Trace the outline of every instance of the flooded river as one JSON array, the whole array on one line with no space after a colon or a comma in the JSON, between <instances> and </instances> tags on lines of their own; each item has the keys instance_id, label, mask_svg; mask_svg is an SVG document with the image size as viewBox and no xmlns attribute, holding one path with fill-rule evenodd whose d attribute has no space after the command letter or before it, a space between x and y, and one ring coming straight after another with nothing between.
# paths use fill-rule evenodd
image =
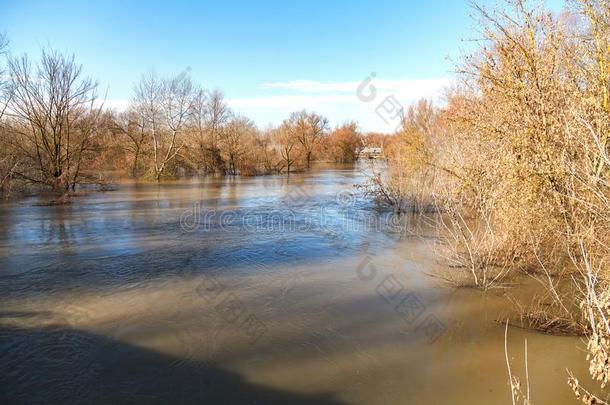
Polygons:
<instances>
[{"instance_id":1,"label":"flooded river","mask_svg":"<svg viewBox=\"0 0 610 405\"><path fill-rule=\"evenodd\" d=\"M321 165L308 173L285 176L192 179L158 184L122 184L117 190L78 197L68 206L42 206L34 199L0 204L0 403L232 403L407 404L485 404L510 402L504 355L504 326L496 321L511 312L511 305L501 292L486 293L440 285L424 273L443 270L434 258L434 233L420 226L415 234L405 231L414 219L391 217L354 193L353 185L365 180L361 168ZM566 404L575 402L567 385L566 366L581 378L587 375L583 345L578 338L549 336L511 327L508 342L515 372L523 377L524 339L528 342L530 389L534 404Z\"/></svg>"}]
</instances>

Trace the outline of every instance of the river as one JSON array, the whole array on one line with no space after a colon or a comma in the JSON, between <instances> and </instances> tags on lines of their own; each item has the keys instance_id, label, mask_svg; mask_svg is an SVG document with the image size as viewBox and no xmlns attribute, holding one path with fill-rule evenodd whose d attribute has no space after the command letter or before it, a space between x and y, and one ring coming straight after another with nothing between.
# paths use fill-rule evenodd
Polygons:
<instances>
[{"instance_id":1,"label":"river","mask_svg":"<svg viewBox=\"0 0 610 405\"><path fill-rule=\"evenodd\" d=\"M122 183L114 190L75 197L69 206L44 206L39 197L0 204L0 403L196 403L445 404L511 403L504 354L504 327L500 321L514 309L501 291L484 292L447 287L424 273L447 270L435 259L435 232L411 217L395 218L354 192L353 185L364 182L363 167L319 164L310 172L287 176L202 178L152 184ZM581 378L588 376L583 344L578 338L550 336L510 327L508 344L514 372L524 377L524 342L527 338L531 399L538 404L566 404L575 402L567 383L566 366Z\"/></svg>"}]
</instances>

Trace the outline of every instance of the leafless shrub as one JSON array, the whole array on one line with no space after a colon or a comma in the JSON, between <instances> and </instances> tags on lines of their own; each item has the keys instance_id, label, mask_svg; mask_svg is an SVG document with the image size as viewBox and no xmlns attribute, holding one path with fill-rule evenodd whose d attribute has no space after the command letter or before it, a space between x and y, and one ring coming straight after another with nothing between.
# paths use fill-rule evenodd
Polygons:
<instances>
[{"instance_id":1,"label":"leafless shrub","mask_svg":"<svg viewBox=\"0 0 610 405\"><path fill-rule=\"evenodd\" d=\"M501 249L505 244L506 235L500 236L493 228L492 212L488 210L480 211L473 217L466 217L462 208L450 202L446 201L438 204L444 208L437 216L437 224L441 227L443 236L437 250L446 261L450 268L457 268L466 270L471 276L471 281L473 286L485 289L499 286L510 271L516 259L515 255L507 255Z\"/></svg>"}]
</instances>

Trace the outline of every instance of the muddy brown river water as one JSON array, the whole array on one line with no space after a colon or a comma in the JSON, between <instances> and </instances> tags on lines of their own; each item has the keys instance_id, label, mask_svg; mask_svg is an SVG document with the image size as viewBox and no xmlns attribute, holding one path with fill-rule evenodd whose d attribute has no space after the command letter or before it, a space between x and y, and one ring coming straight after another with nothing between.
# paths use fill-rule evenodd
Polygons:
<instances>
[{"instance_id":1,"label":"muddy brown river water","mask_svg":"<svg viewBox=\"0 0 610 405\"><path fill-rule=\"evenodd\" d=\"M362 168L321 164L308 173L285 176L190 179L159 184L122 184L116 190L78 197L68 206L39 206L36 198L0 204L0 403L67 403L344 404L474 404L511 403L504 357L504 326L495 321L512 312L511 303L499 292L485 293L440 285L424 273L444 270L434 257L434 232L421 227L413 234L412 218L395 218L354 193L353 185L364 181ZM511 327L508 342L515 372L523 377L523 345L527 338L531 397L535 405L576 403L566 383L566 366L582 379L587 376L584 348L579 338L550 336Z\"/></svg>"}]
</instances>

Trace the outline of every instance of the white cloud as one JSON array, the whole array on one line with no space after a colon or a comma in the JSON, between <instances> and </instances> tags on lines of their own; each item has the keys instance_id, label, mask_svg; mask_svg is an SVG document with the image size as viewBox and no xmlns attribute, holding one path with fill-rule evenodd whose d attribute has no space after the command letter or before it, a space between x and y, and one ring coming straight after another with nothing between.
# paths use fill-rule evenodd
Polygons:
<instances>
[{"instance_id":1,"label":"white cloud","mask_svg":"<svg viewBox=\"0 0 610 405\"><path fill-rule=\"evenodd\" d=\"M279 82L265 83L261 85L261 88L266 89L280 89L300 92L309 93L340 92L351 92L358 86L358 82L321 82L310 80L293 80L295 81Z\"/></svg>"},{"instance_id":2,"label":"white cloud","mask_svg":"<svg viewBox=\"0 0 610 405\"><path fill-rule=\"evenodd\" d=\"M330 95L282 95L261 97L230 99L229 102L233 108L270 108L291 111L304 108L308 109L313 107L322 106L332 106L340 104L353 104L359 101L355 96L345 95Z\"/></svg>"},{"instance_id":3,"label":"white cloud","mask_svg":"<svg viewBox=\"0 0 610 405\"><path fill-rule=\"evenodd\" d=\"M355 93L362 81L338 82L324 82L309 80L296 80L292 81L264 83L260 88L267 89L279 89L305 93L327 93L331 92L348 93ZM424 95L443 87L448 83L447 79L442 78L438 79L400 79L396 80L380 79L373 78L372 82L379 91L387 91L395 93L402 93L406 92L422 94Z\"/></svg>"},{"instance_id":4,"label":"white cloud","mask_svg":"<svg viewBox=\"0 0 610 405\"><path fill-rule=\"evenodd\" d=\"M254 120L261 128L270 124L277 125L293 111L304 109L320 113L328 117L333 126L349 121L357 121L362 131L392 132L398 123L383 115L383 101L392 96L405 108L422 98L431 99L438 104L444 88L450 84L450 80L442 78L434 79L409 79L391 80L374 78L371 83L377 91L376 96L369 102L361 101L356 92L361 82L354 81L336 82L325 82L310 80L301 80L267 83L261 84L260 96L244 98L231 98L227 100L232 109ZM105 107L119 111L126 110L130 101L126 99L107 99L104 103Z\"/></svg>"},{"instance_id":5,"label":"white cloud","mask_svg":"<svg viewBox=\"0 0 610 405\"><path fill-rule=\"evenodd\" d=\"M369 101L363 101L356 94L361 82L324 82L309 80L298 80L282 82L264 83L261 88L276 93L280 90L282 94L248 98L237 98L228 100L231 107L237 111L252 118L261 126L280 123L290 112L302 109L312 110L327 116L334 126L350 120L357 121L363 131L392 132L398 123L389 116L384 114L383 104L390 96L405 108L421 98L431 99L439 104L443 89L450 84L450 79L440 78L438 79L403 79L397 80L373 79L371 83L377 91L375 97Z\"/></svg>"},{"instance_id":6,"label":"white cloud","mask_svg":"<svg viewBox=\"0 0 610 405\"><path fill-rule=\"evenodd\" d=\"M105 100L100 100L102 101L105 108L114 110L119 111L126 111L129 105L129 100L125 99L107 99Z\"/></svg>"}]
</instances>

